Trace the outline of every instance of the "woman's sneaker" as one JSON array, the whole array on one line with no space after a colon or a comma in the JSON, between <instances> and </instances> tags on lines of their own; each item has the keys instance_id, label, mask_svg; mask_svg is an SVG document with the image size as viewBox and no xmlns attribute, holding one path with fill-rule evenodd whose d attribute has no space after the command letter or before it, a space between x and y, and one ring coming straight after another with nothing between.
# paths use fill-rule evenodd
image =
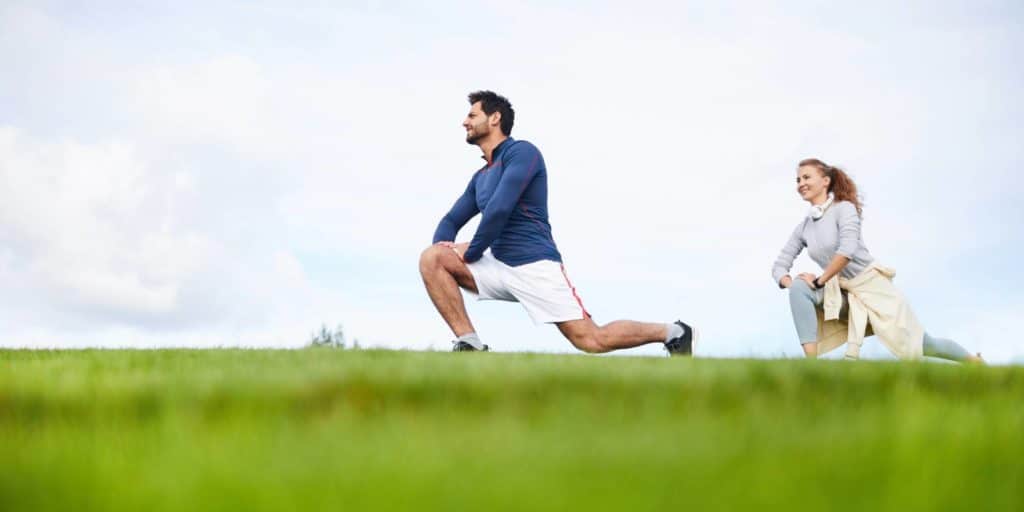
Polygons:
<instances>
[{"instance_id":1,"label":"woman's sneaker","mask_svg":"<svg viewBox=\"0 0 1024 512\"><path fill-rule=\"evenodd\" d=\"M680 326L683 330L683 334L670 340L665 343L665 347L670 356L693 356L694 348L699 338L699 334L696 328L677 320L675 324Z\"/></svg>"}]
</instances>

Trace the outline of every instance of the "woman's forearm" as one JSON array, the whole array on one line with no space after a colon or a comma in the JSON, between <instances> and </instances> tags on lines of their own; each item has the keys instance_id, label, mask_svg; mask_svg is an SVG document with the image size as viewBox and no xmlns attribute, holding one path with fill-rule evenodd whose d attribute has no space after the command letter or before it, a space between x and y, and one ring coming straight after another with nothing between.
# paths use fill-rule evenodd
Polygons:
<instances>
[{"instance_id":1,"label":"woman's forearm","mask_svg":"<svg viewBox=\"0 0 1024 512\"><path fill-rule=\"evenodd\" d=\"M850 261L849 257L837 254L830 262L828 266L824 270L822 274L818 277L818 281L823 284L843 270Z\"/></svg>"}]
</instances>

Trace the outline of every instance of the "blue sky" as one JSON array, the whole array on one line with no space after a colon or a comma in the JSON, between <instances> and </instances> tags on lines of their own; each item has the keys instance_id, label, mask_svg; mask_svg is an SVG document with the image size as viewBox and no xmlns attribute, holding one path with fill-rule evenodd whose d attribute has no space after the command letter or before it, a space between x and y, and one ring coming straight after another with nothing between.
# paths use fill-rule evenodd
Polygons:
<instances>
[{"instance_id":1,"label":"blue sky","mask_svg":"<svg viewBox=\"0 0 1024 512\"><path fill-rule=\"evenodd\" d=\"M897 283L931 334L950 337L1000 363L1024 357L1020 342L1010 336L1024 306L1017 256L1023 248L1021 190L1024 14L1016 2L867 3L839 7L825 2L683 4L591 2L408 2L284 3L222 2L140 7L131 3L5 2L0 8L0 291L0 343L6 346L300 346L317 325L341 323L366 346L446 349L450 335L423 293L415 263L438 221L479 164L479 152L462 141L466 92L485 87L507 94L517 110L515 135L539 146L549 167L552 226L572 281L599 322L622 318L693 321L705 332L704 356L792 357L800 354L785 299L769 278L771 262L806 208L793 191L794 164L811 155L848 168L865 196L864 238L875 257L898 270ZM515 304L469 303L482 338L499 350L572 351L553 327L535 326ZM882 358L885 350L870 341L865 353ZM794 270L817 270L804 256ZM627 353L659 354L653 345Z\"/></svg>"}]
</instances>

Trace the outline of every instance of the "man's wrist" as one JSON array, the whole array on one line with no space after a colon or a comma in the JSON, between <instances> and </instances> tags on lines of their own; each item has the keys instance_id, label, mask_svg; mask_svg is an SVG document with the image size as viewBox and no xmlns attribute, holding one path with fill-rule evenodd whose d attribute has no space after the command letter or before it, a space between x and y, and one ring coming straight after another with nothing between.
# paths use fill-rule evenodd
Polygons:
<instances>
[{"instance_id":1,"label":"man's wrist","mask_svg":"<svg viewBox=\"0 0 1024 512\"><path fill-rule=\"evenodd\" d=\"M815 289L820 289L824 287L825 285L819 282L820 277L821 276L817 277L813 280L813 285Z\"/></svg>"}]
</instances>

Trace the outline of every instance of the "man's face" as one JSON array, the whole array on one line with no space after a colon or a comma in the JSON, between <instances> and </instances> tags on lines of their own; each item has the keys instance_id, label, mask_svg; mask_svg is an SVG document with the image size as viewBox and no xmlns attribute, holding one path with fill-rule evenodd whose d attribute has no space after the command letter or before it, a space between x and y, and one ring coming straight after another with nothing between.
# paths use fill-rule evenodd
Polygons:
<instances>
[{"instance_id":1,"label":"man's face","mask_svg":"<svg viewBox=\"0 0 1024 512\"><path fill-rule=\"evenodd\" d=\"M489 116L485 113L482 108L481 102L477 102L472 105L468 115L463 122L463 126L466 130L466 141L470 144L475 144L481 139L489 134L492 128L490 124L490 117L499 117L497 112Z\"/></svg>"}]
</instances>

